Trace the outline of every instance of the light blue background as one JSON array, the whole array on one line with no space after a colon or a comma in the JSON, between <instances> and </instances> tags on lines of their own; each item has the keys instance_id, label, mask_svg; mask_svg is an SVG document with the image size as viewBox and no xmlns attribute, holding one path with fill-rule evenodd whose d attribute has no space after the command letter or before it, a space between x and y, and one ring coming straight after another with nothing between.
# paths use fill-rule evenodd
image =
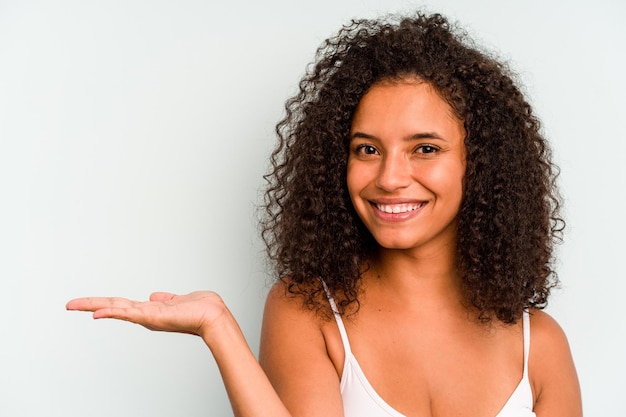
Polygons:
<instances>
[{"instance_id":1,"label":"light blue background","mask_svg":"<svg viewBox=\"0 0 626 417\"><path fill-rule=\"evenodd\" d=\"M255 351L258 347L259 327L269 277L258 237L255 212L274 139L273 128L319 43L351 18L412 9L420 3L403 1L323 0L300 2L283 0L249 1L20 1L0 0L0 307L2 341L0 345L0 416L217 416L232 414L215 364L202 342L195 337L153 333L126 323L91 320L88 314L68 313L63 308L69 298L88 295L121 295L144 300L154 290L181 292L210 288L220 293L231 307ZM626 4L622 1L432 1L426 7L459 20L481 44L497 52L517 70L554 146L566 203L567 233L559 254L562 289L555 292L548 311L558 319L568 334L581 381L587 416L625 416L626 328L623 320L626 181L625 161L626 59Z\"/></svg>"}]
</instances>

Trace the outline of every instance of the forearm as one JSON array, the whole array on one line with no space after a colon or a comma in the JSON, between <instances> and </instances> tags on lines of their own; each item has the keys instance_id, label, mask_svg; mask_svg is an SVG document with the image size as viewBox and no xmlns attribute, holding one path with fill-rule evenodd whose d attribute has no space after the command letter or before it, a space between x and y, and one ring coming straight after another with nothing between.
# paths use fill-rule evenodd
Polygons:
<instances>
[{"instance_id":1,"label":"forearm","mask_svg":"<svg viewBox=\"0 0 626 417\"><path fill-rule=\"evenodd\" d=\"M235 417L288 417L290 414L280 399L249 347L237 323L228 311L221 324L208 334L203 336L203 339L213 354L221 373L234 413Z\"/></svg>"}]
</instances>

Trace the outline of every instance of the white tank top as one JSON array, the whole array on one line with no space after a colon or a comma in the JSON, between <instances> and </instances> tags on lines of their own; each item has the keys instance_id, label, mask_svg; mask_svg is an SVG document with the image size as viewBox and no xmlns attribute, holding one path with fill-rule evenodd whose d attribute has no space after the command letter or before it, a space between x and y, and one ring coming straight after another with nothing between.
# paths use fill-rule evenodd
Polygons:
<instances>
[{"instance_id":1,"label":"white tank top","mask_svg":"<svg viewBox=\"0 0 626 417\"><path fill-rule=\"evenodd\" d=\"M345 328L332 297L328 297L335 316L343 344L345 355L343 370L340 385L345 417L405 417L383 400L373 388L364 374L357 360L352 353ZM529 315L526 310L523 314L524 365L522 379L503 407L495 417L537 417L533 411L533 398L528 375L528 359L530 343L530 324Z\"/></svg>"}]
</instances>

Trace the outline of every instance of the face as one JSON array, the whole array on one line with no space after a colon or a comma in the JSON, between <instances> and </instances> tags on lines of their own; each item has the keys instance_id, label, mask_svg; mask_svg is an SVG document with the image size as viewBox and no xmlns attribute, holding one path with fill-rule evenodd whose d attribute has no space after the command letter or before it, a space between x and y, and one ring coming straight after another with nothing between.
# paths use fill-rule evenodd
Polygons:
<instances>
[{"instance_id":1,"label":"face","mask_svg":"<svg viewBox=\"0 0 626 417\"><path fill-rule=\"evenodd\" d=\"M462 185L465 169L465 131L462 123L454 114L452 109L429 84L411 78L396 82L382 82L374 85L362 98L353 117L350 134L350 149L347 172L347 183L352 202L360 218L381 247L391 249L422 249L456 244L456 218L462 198Z\"/></svg>"}]
</instances>

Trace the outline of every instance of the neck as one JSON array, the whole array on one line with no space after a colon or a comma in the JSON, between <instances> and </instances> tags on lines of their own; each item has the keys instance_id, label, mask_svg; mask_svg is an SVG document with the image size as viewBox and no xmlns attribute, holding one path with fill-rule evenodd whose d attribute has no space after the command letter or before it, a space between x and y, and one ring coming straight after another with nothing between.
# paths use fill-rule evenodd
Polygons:
<instances>
[{"instance_id":1,"label":"neck","mask_svg":"<svg viewBox=\"0 0 626 417\"><path fill-rule=\"evenodd\" d=\"M370 263L370 268L366 274L371 285L380 286L379 290L383 291L406 306L415 303L421 306L442 307L448 305L459 306L463 300L460 277L456 265L456 247L452 244L441 247L434 251L415 251L393 250L381 248Z\"/></svg>"}]
</instances>

